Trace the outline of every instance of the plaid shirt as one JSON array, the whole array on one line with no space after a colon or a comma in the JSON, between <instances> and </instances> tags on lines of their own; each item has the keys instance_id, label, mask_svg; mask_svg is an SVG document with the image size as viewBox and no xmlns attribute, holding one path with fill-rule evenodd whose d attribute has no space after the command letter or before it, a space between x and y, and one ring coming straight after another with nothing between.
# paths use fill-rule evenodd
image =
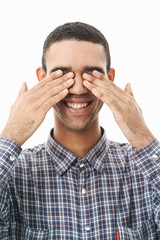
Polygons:
<instances>
[{"instance_id":1,"label":"plaid shirt","mask_svg":"<svg viewBox=\"0 0 160 240\"><path fill-rule=\"evenodd\" d=\"M27 239L36 240L79 240L85 239L90 240L127 240L138 239L145 240L160 239L160 143L155 139L148 145L137 151L128 144L121 144L110 141L106 139L105 132L99 141L89 152L83 159L80 159L59 144L51 137L51 133L46 143L33 148L33 149L22 150L15 142L7 138L1 137L0 140L0 239L23 240Z\"/></svg>"}]
</instances>

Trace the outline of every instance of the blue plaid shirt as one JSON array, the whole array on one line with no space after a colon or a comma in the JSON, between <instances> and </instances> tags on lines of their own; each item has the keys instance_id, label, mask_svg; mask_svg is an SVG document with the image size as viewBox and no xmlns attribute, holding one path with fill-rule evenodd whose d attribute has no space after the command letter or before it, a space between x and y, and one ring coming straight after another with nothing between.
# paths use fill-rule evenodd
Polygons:
<instances>
[{"instance_id":1,"label":"blue plaid shirt","mask_svg":"<svg viewBox=\"0 0 160 240\"><path fill-rule=\"evenodd\" d=\"M23 150L13 141L7 138L1 137L0 140L0 239L23 240L29 239L34 240L80 240L84 239L91 240L127 240L138 239L145 240L160 239L160 143L155 139L148 145L136 151L130 144L121 144L107 140L105 132L98 142L83 159L80 159L56 142L51 136L52 131L47 142L31 149Z\"/></svg>"}]
</instances>

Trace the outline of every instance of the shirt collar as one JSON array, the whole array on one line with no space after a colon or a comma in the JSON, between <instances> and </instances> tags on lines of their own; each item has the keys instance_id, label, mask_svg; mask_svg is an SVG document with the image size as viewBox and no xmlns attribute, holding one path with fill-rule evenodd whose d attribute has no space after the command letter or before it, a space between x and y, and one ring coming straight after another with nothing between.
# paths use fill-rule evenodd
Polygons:
<instances>
[{"instance_id":1,"label":"shirt collar","mask_svg":"<svg viewBox=\"0 0 160 240\"><path fill-rule=\"evenodd\" d=\"M48 139L46 143L46 149L52 159L57 172L61 175L65 173L69 168L73 162L79 159L78 157L58 143L52 136L53 136L53 128L50 132ZM95 146L92 148L84 158L86 160L92 165L92 167L96 169L97 171L102 172L104 167L104 159L107 152L108 152L109 144L107 140L106 135L103 128L102 129L102 136Z\"/></svg>"}]
</instances>

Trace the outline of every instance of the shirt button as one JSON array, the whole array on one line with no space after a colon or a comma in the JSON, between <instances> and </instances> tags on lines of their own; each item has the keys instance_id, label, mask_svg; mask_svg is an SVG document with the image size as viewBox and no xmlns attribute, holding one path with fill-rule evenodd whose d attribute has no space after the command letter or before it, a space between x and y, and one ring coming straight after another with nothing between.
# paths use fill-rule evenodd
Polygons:
<instances>
[{"instance_id":1,"label":"shirt button","mask_svg":"<svg viewBox=\"0 0 160 240\"><path fill-rule=\"evenodd\" d=\"M158 158L158 156L156 154L151 157L155 160L159 159Z\"/></svg>"},{"instance_id":2,"label":"shirt button","mask_svg":"<svg viewBox=\"0 0 160 240\"><path fill-rule=\"evenodd\" d=\"M90 226L86 226L85 229L86 231L90 231L91 229L91 227Z\"/></svg>"},{"instance_id":3,"label":"shirt button","mask_svg":"<svg viewBox=\"0 0 160 240\"><path fill-rule=\"evenodd\" d=\"M82 190L82 194L85 195L86 193L86 189L84 187Z\"/></svg>"},{"instance_id":4,"label":"shirt button","mask_svg":"<svg viewBox=\"0 0 160 240\"><path fill-rule=\"evenodd\" d=\"M81 168L85 167L84 166L84 163L82 163L78 166Z\"/></svg>"},{"instance_id":5,"label":"shirt button","mask_svg":"<svg viewBox=\"0 0 160 240\"><path fill-rule=\"evenodd\" d=\"M10 159L11 161L15 161L17 159L12 155L10 155Z\"/></svg>"}]
</instances>

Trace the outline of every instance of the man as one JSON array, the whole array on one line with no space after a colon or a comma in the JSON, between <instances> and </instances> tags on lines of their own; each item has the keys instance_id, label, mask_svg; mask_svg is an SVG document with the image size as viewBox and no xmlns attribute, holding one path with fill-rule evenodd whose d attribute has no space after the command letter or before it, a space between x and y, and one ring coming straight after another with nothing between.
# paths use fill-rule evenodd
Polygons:
<instances>
[{"instance_id":1,"label":"man","mask_svg":"<svg viewBox=\"0 0 160 240\"><path fill-rule=\"evenodd\" d=\"M160 239L160 145L149 130L144 121L141 110L134 99L130 84L127 84L124 91L114 84L115 70L110 67L110 56L108 43L103 34L93 27L83 23L76 22L65 24L56 28L47 38L44 44L42 62L42 67L37 69L38 84L29 90L24 82L13 106L7 123L1 134L0 141L0 233L1 239L88 239L94 240L109 239ZM111 110L118 125L128 140L130 144L122 144L109 141L106 137L104 129L99 126L98 114L104 102ZM21 146L33 134L43 121L46 114L53 106L55 126L51 131L48 140L43 144L32 149L22 150Z\"/></svg>"}]
</instances>

